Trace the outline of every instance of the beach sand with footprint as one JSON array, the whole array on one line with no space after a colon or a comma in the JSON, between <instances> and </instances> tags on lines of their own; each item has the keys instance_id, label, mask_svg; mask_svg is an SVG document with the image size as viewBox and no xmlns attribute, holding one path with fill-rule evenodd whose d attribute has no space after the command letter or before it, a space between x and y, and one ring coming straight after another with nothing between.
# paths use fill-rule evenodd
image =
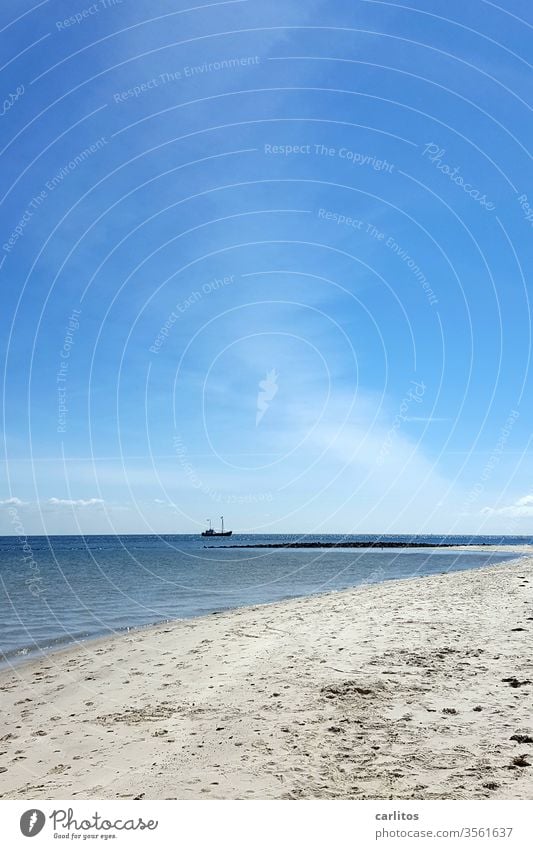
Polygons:
<instances>
[{"instance_id":1,"label":"beach sand with footprint","mask_svg":"<svg viewBox=\"0 0 533 849\"><path fill-rule=\"evenodd\" d=\"M0 796L5 799L118 798L122 799L251 798L531 799L533 794L533 671L531 652L533 628L533 558L527 557L495 567L385 583L167 624L75 647L1 673Z\"/></svg>"}]
</instances>

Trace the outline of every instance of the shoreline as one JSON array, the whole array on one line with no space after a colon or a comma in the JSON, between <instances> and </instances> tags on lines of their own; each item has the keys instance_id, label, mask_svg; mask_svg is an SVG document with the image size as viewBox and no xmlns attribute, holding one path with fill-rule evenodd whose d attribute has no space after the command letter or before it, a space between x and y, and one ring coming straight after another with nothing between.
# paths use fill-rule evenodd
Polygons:
<instances>
[{"instance_id":1,"label":"shoreline","mask_svg":"<svg viewBox=\"0 0 533 849\"><path fill-rule=\"evenodd\" d=\"M533 557L523 557L489 567L394 580L149 626L119 635L100 637L0 671L5 729L0 744L0 798L531 798L533 783L533 733L529 711L533 674L529 655L533 622Z\"/></svg>"},{"instance_id":2,"label":"shoreline","mask_svg":"<svg viewBox=\"0 0 533 849\"><path fill-rule=\"evenodd\" d=\"M101 633L74 640L69 640L57 647L49 646L31 651L26 655L13 655L5 659L0 658L0 676L6 671L33 663L40 663L74 649L82 649L102 641L120 639L166 625L172 626L178 623L202 620L214 616L255 607L263 607L282 603L300 598L315 598L339 592L348 592L368 585L364 583L339 590L329 590L317 592L310 595L291 596L271 602L244 604L237 607L224 608L205 614L164 620L128 627L113 633ZM488 549L493 553L517 553L517 561L529 554L533 555L533 544L513 545L500 545L486 544L474 545L459 545L447 546L428 546L432 548L441 548L447 553L478 550L486 554ZM391 578L375 583L386 583L434 576L414 575L406 578ZM288 547L276 544L272 546L210 546L223 548L262 547ZM466 570L453 570L452 575L456 572ZM344 548L351 546L333 546ZM501 563L515 562L507 560ZM475 568L493 568L489 566ZM497 566L501 564L491 564Z\"/></svg>"}]
</instances>

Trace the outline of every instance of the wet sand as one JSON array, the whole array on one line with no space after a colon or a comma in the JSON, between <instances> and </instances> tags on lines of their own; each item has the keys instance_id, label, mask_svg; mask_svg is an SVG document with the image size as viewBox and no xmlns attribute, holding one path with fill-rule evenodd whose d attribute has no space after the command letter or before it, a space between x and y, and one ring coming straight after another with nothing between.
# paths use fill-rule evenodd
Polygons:
<instances>
[{"instance_id":1,"label":"wet sand","mask_svg":"<svg viewBox=\"0 0 533 849\"><path fill-rule=\"evenodd\" d=\"M33 799L102 798L280 798L531 799L533 795L533 667L531 657L533 626L533 556L488 568L384 583L167 624L81 645L0 673L2 728L0 732L0 797Z\"/></svg>"}]
</instances>

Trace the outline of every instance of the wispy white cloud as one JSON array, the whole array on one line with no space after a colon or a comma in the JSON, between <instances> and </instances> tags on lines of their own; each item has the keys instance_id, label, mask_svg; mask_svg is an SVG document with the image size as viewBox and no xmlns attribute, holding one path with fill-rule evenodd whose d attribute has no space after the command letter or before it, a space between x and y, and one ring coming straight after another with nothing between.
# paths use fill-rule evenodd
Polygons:
<instances>
[{"instance_id":1,"label":"wispy white cloud","mask_svg":"<svg viewBox=\"0 0 533 849\"><path fill-rule=\"evenodd\" d=\"M104 500L99 498L81 499L65 499L53 497L41 502L37 501L33 502L23 500L17 497L11 497L7 499L0 500L0 507L4 506L7 507L11 506L20 507L28 506L29 507L43 507L47 506L58 507L75 507L86 507L101 506L105 504Z\"/></svg>"},{"instance_id":2,"label":"wispy white cloud","mask_svg":"<svg viewBox=\"0 0 533 849\"><path fill-rule=\"evenodd\" d=\"M105 503L103 499L96 498L86 499L61 499L53 497L47 500L46 504L58 507L74 507L72 508L80 507L85 508L83 507L101 506Z\"/></svg>"},{"instance_id":3,"label":"wispy white cloud","mask_svg":"<svg viewBox=\"0 0 533 849\"><path fill-rule=\"evenodd\" d=\"M517 499L514 503L501 507L494 508L487 506L482 509L482 514L489 516L499 515L514 518L521 518L533 516L533 494L529 494Z\"/></svg>"}]
</instances>

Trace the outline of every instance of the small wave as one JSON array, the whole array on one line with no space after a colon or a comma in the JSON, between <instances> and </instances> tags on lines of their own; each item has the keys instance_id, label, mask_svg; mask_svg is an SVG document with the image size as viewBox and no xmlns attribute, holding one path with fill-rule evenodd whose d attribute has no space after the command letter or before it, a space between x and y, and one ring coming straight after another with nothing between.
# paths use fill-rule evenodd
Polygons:
<instances>
[{"instance_id":1,"label":"small wave","mask_svg":"<svg viewBox=\"0 0 533 849\"><path fill-rule=\"evenodd\" d=\"M31 643L0 652L0 660L7 661L14 658L27 656L34 653L51 651L80 640L87 639L93 635L88 632L79 632L77 633L49 638L45 640L36 640Z\"/></svg>"}]
</instances>

